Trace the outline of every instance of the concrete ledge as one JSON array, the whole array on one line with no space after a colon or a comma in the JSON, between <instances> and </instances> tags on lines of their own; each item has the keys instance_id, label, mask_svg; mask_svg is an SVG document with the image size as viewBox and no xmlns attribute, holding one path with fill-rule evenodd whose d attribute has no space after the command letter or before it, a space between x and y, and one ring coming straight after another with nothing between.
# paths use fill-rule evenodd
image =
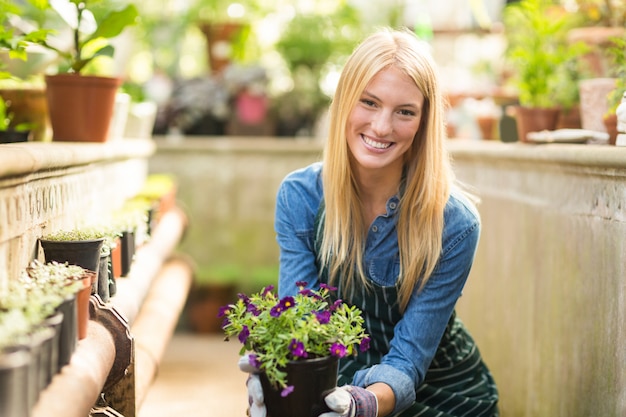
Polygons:
<instances>
[{"instance_id":1,"label":"concrete ledge","mask_svg":"<svg viewBox=\"0 0 626 417\"><path fill-rule=\"evenodd\" d=\"M29 175L39 171L77 166L103 161L136 158L147 158L154 152L155 144L150 140L131 139L133 140L117 140L104 143L45 142L29 142L21 144L6 144L0 145L0 178L22 175Z\"/></svg>"}]
</instances>

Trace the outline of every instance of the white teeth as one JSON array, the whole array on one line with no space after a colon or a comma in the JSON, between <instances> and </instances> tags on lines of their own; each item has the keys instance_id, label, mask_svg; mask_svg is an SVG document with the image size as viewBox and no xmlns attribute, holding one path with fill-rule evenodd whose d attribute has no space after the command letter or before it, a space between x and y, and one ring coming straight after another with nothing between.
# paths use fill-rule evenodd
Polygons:
<instances>
[{"instance_id":1,"label":"white teeth","mask_svg":"<svg viewBox=\"0 0 626 417\"><path fill-rule=\"evenodd\" d=\"M365 136L363 136L364 141L369 145L375 148L380 149L385 149L391 146L391 143L383 143L374 141L369 138Z\"/></svg>"}]
</instances>

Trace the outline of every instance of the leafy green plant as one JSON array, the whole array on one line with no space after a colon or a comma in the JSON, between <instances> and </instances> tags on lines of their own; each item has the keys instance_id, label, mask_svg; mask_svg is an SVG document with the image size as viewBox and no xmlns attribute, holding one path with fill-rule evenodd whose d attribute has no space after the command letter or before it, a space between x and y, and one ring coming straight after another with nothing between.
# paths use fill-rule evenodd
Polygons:
<instances>
[{"instance_id":1,"label":"leafy green plant","mask_svg":"<svg viewBox=\"0 0 626 417\"><path fill-rule=\"evenodd\" d=\"M68 295L75 294L83 286L79 280L88 272L79 266L57 263L58 262L43 263L34 259L22 273L18 280L10 281L7 289L0 297L0 350L18 341L33 331L48 317L53 314L55 310Z\"/></svg>"},{"instance_id":2,"label":"leafy green plant","mask_svg":"<svg viewBox=\"0 0 626 417\"><path fill-rule=\"evenodd\" d=\"M562 94L563 88L576 88L576 73L571 64L581 56L588 48L581 43L572 44L567 41L567 33L573 23L570 16L546 0L523 0L506 6L503 13L507 43L506 56L513 73L512 81L518 92L520 104L524 106L546 108L562 106L566 107L571 106L571 97Z\"/></svg>"},{"instance_id":3,"label":"leafy green plant","mask_svg":"<svg viewBox=\"0 0 626 417\"><path fill-rule=\"evenodd\" d=\"M43 239L47 240L58 241L69 241L92 240L103 239L106 237L106 233L100 229L96 228L85 227L83 228L76 228L72 229L62 230L44 235Z\"/></svg>"},{"instance_id":4,"label":"leafy green plant","mask_svg":"<svg viewBox=\"0 0 626 417\"><path fill-rule=\"evenodd\" d=\"M29 0L26 4L30 9L30 17L39 16L21 24L20 27L31 26L32 30L20 31L17 26L4 30L4 42L0 41L0 45L7 47L13 51L16 56L25 53L25 47L30 44L36 44L54 52L60 58L59 72L82 73L88 64L98 57L114 57L114 48L110 40L119 35L129 26L134 24L139 16L137 8L132 4L120 5L120 1L106 0L70 0L51 2L36 0ZM68 46L55 42L54 35L64 31L71 34L71 41ZM10 12L15 13L15 9L9 9ZM48 16L55 16L51 20ZM14 17L19 20L19 15Z\"/></svg>"},{"instance_id":5,"label":"leafy green plant","mask_svg":"<svg viewBox=\"0 0 626 417\"><path fill-rule=\"evenodd\" d=\"M12 125L14 116L12 112L9 110L10 106L10 102L5 100L0 96L0 131L7 131L12 130L20 132L31 130L34 127L32 123L21 123Z\"/></svg>"},{"instance_id":6,"label":"leafy green plant","mask_svg":"<svg viewBox=\"0 0 626 417\"><path fill-rule=\"evenodd\" d=\"M288 362L311 358L334 356L341 357L348 355L357 354L357 350L366 351L369 347L370 338L364 330L361 312L358 308L345 304L340 300L331 301L331 293L337 289L323 284L318 291L306 289L304 282L297 282L300 289L298 294L279 299L273 291L273 286L268 286L258 293L248 296L240 294L236 303L222 307L220 314L225 316L223 328L227 338L236 336L243 345L240 354L251 351L250 364L266 374L269 381L282 391L281 395L286 396L295 388L287 385L284 369Z\"/></svg>"},{"instance_id":7,"label":"leafy green plant","mask_svg":"<svg viewBox=\"0 0 626 417\"><path fill-rule=\"evenodd\" d=\"M614 114L621 101L623 95L626 90L626 38L613 38L612 42L607 51L610 61L611 75L616 78L615 87L608 95L609 107L607 113L610 114Z\"/></svg>"}]
</instances>

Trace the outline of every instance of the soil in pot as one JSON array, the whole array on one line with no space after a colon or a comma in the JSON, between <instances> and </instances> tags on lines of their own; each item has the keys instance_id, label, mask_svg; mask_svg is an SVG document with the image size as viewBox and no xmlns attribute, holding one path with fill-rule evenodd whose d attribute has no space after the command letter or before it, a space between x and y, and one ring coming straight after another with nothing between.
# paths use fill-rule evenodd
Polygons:
<instances>
[{"instance_id":1,"label":"soil in pot","mask_svg":"<svg viewBox=\"0 0 626 417\"><path fill-rule=\"evenodd\" d=\"M274 388L264 374L261 374L261 381L267 413L267 417L316 417L323 412L328 410L323 400L326 394L336 387L338 366L338 358L330 356L321 358L308 359L290 362L285 369L287 373L287 384L294 386L294 391L282 398L280 389Z\"/></svg>"}]
</instances>

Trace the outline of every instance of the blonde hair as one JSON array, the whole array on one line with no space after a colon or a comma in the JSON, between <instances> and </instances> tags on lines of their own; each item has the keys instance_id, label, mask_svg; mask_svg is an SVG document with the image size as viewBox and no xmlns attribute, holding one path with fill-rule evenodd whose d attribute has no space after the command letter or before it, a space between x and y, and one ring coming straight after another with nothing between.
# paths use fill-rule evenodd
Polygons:
<instances>
[{"instance_id":1,"label":"blonde hair","mask_svg":"<svg viewBox=\"0 0 626 417\"><path fill-rule=\"evenodd\" d=\"M343 287L350 288L358 279L364 286L370 287L363 268L362 257L367 230L365 226L354 175L351 170L346 131L349 115L372 78L383 69L393 66L410 76L425 97L422 118L412 146L407 152L405 160L405 188L400 201L397 228L400 262L399 295L400 308L403 312L417 284L421 289L435 269L442 248L443 214L454 178L448 154L445 148L445 103L440 91L434 63L427 46L408 30L381 29L367 38L354 50L344 67L330 108L329 135L323 157L323 183L326 212L319 260L323 268L327 268L331 284L341 278Z\"/></svg>"}]
</instances>

